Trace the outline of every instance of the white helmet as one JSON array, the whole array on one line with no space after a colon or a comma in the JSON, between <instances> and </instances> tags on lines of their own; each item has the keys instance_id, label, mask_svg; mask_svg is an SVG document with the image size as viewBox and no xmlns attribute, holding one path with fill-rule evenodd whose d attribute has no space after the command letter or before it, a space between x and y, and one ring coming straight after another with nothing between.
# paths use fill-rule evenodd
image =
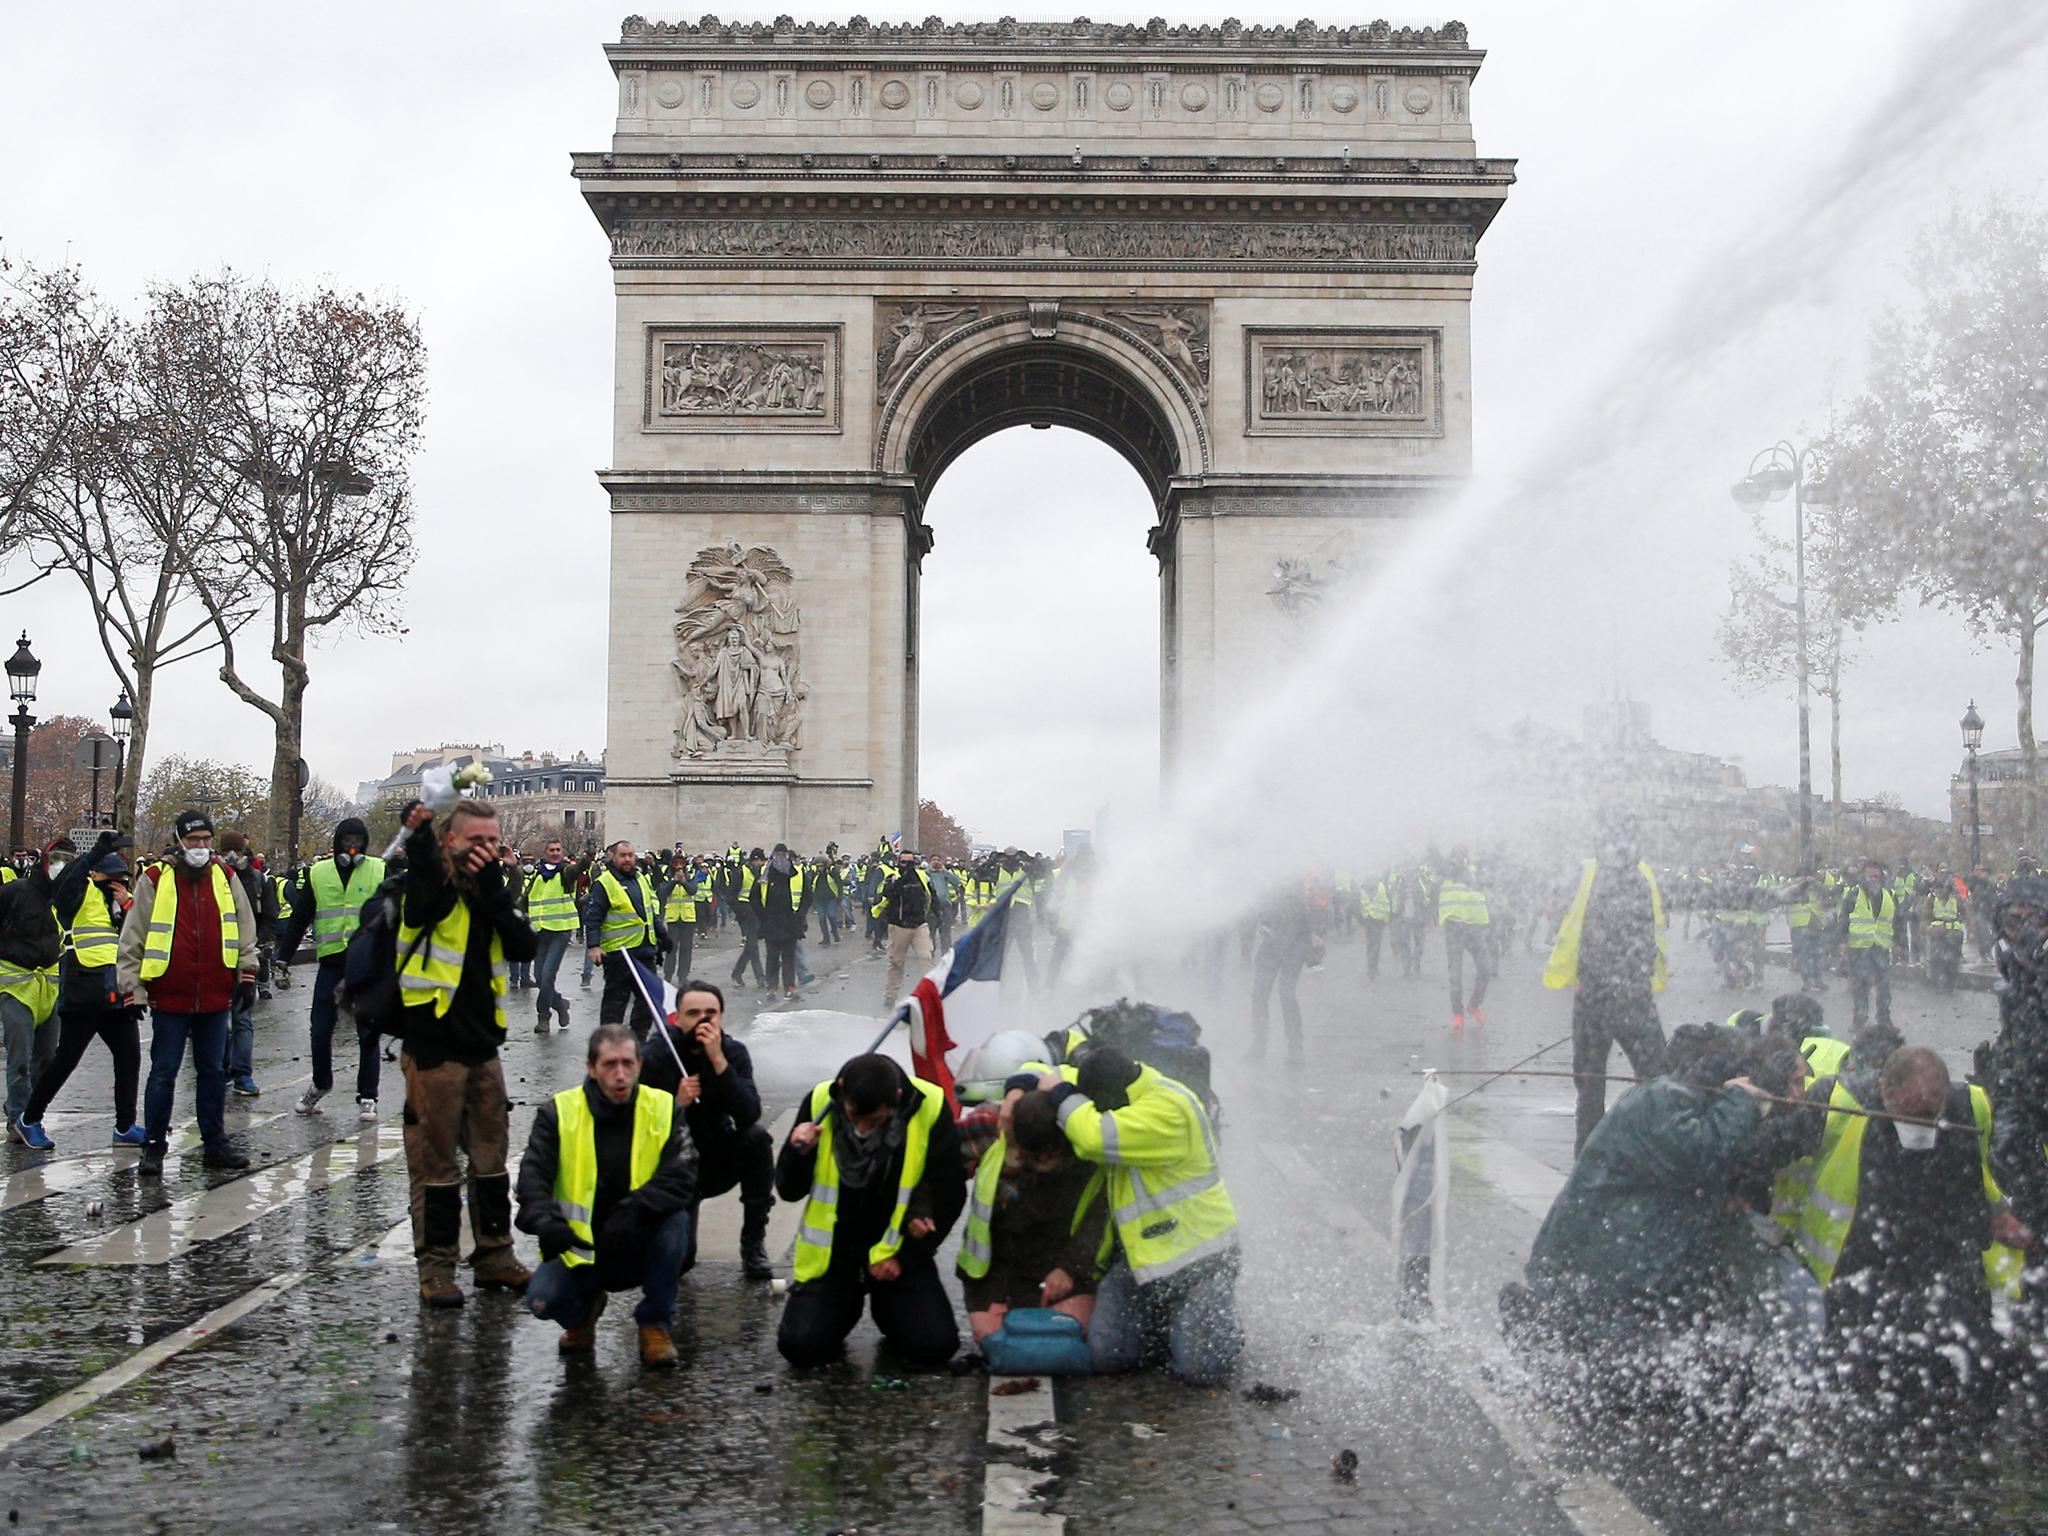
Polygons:
<instances>
[{"instance_id":1,"label":"white helmet","mask_svg":"<svg viewBox=\"0 0 2048 1536\"><path fill-rule=\"evenodd\" d=\"M1044 1061L1047 1053L1044 1041L1026 1030L999 1031L967 1054L955 1084L957 1096L964 1102L977 1103L1001 1099L1005 1081L1029 1063Z\"/></svg>"}]
</instances>

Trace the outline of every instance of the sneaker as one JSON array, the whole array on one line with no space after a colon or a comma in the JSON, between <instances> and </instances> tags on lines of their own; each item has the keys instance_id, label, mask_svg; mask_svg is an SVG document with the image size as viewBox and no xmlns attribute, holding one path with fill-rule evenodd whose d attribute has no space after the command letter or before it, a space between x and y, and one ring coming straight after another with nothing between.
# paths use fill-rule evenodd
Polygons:
<instances>
[{"instance_id":1,"label":"sneaker","mask_svg":"<svg viewBox=\"0 0 2048 1536\"><path fill-rule=\"evenodd\" d=\"M549 1034L551 1029L551 1017L543 1012L538 1018L533 1032L538 1036L545 1036Z\"/></svg>"},{"instance_id":2,"label":"sneaker","mask_svg":"<svg viewBox=\"0 0 2048 1536\"><path fill-rule=\"evenodd\" d=\"M1451 1021L1451 1026L1455 1029L1459 1029L1463 1027L1466 1021L1466 1014L1462 1011L1453 1013Z\"/></svg>"},{"instance_id":3,"label":"sneaker","mask_svg":"<svg viewBox=\"0 0 2048 1536\"><path fill-rule=\"evenodd\" d=\"M10 1126L16 1140L33 1150L46 1151L54 1149L54 1143L44 1131L40 1123L28 1123L17 1114Z\"/></svg>"},{"instance_id":4,"label":"sneaker","mask_svg":"<svg viewBox=\"0 0 2048 1536\"><path fill-rule=\"evenodd\" d=\"M366 1123L375 1123L378 1118L378 1104L375 1098L360 1097L356 1100L359 1122Z\"/></svg>"},{"instance_id":5,"label":"sneaker","mask_svg":"<svg viewBox=\"0 0 2048 1536\"><path fill-rule=\"evenodd\" d=\"M570 1005L566 999L557 996L555 1004L556 1013L561 1027L565 1030L570 1027Z\"/></svg>"},{"instance_id":6,"label":"sneaker","mask_svg":"<svg viewBox=\"0 0 2048 1536\"><path fill-rule=\"evenodd\" d=\"M1483 1010L1475 1006L1470 1011L1470 1016L1473 1022L1483 1026L1488 1022Z\"/></svg>"},{"instance_id":7,"label":"sneaker","mask_svg":"<svg viewBox=\"0 0 2048 1536\"><path fill-rule=\"evenodd\" d=\"M112 1133L111 1144L115 1146L134 1146L141 1147L147 1145L147 1134L145 1128L138 1122L124 1130L117 1129Z\"/></svg>"},{"instance_id":8,"label":"sneaker","mask_svg":"<svg viewBox=\"0 0 2048 1536\"><path fill-rule=\"evenodd\" d=\"M247 1169L250 1165L249 1157L229 1143L223 1142L206 1147L203 1153L202 1162L205 1167L234 1170Z\"/></svg>"},{"instance_id":9,"label":"sneaker","mask_svg":"<svg viewBox=\"0 0 2048 1536\"><path fill-rule=\"evenodd\" d=\"M258 1001L268 1001L273 1000L273 994L271 990L267 988L259 988L258 995Z\"/></svg>"},{"instance_id":10,"label":"sneaker","mask_svg":"<svg viewBox=\"0 0 2048 1536\"><path fill-rule=\"evenodd\" d=\"M592 978L586 974L580 981L580 988L583 990L590 990L592 983Z\"/></svg>"},{"instance_id":11,"label":"sneaker","mask_svg":"<svg viewBox=\"0 0 2048 1536\"><path fill-rule=\"evenodd\" d=\"M234 1079L232 1086L233 1093L237 1096L247 1098L260 1097L261 1091L251 1076L245 1074Z\"/></svg>"},{"instance_id":12,"label":"sneaker","mask_svg":"<svg viewBox=\"0 0 2048 1536\"><path fill-rule=\"evenodd\" d=\"M786 1000L797 1000L800 995L798 989L794 987L786 988L783 995Z\"/></svg>"},{"instance_id":13,"label":"sneaker","mask_svg":"<svg viewBox=\"0 0 2048 1536\"><path fill-rule=\"evenodd\" d=\"M320 1103L327 1091L316 1087L308 1087L294 1105L296 1114L311 1115L317 1112Z\"/></svg>"},{"instance_id":14,"label":"sneaker","mask_svg":"<svg viewBox=\"0 0 2048 1536\"><path fill-rule=\"evenodd\" d=\"M162 1142L146 1143L136 1167L136 1172L139 1178L157 1179L162 1177L166 1148Z\"/></svg>"}]
</instances>

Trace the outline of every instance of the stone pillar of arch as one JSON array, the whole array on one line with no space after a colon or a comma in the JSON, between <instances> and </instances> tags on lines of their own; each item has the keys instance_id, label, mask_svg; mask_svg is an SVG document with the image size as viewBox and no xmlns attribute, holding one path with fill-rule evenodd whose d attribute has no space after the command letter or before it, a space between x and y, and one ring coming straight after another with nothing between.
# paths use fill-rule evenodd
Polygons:
<instances>
[{"instance_id":1,"label":"stone pillar of arch","mask_svg":"<svg viewBox=\"0 0 2048 1536\"><path fill-rule=\"evenodd\" d=\"M1469 302L1478 239L1513 183L1513 163L1476 154L1468 93L1481 59L1460 28L1127 28L1083 23L774 27L631 21L608 53L621 93L611 150L575 156L575 175L609 239L617 303L612 532L608 826L641 842L721 848L730 837L853 848L916 826L920 580L927 496L952 460L981 438L1014 425L1067 425L1104 439L1134 465L1154 502L1162 635L1162 757L1168 768L1274 676L1335 572L1371 563L1470 468Z\"/></svg>"}]
</instances>

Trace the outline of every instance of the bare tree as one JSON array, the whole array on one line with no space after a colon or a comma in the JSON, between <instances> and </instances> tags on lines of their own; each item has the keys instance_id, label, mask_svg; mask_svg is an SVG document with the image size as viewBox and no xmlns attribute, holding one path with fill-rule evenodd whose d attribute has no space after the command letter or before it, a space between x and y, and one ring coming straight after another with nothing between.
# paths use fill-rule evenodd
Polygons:
<instances>
[{"instance_id":1,"label":"bare tree","mask_svg":"<svg viewBox=\"0 0 2048 1536\"><path fill-rule=\"evenodd\" d=\"M1839 503L1807 503L1807 663L1813 688L1829 702L1831 826L1840 829L1843 809L1842 712L1845 673L1854 663L1864 630L1893 616L1900 579L1889 561L1873 560L1853 536L1855 512ZM1760 692L1789 684L1798 674L1798 632L1793 595L1794 564L1792 544L1772 527L1761 508L1751 513L1756 550L1730 568L1730 606L1720 625L1720 645L1737 686L1745 692Z\"/></svg>"},{"instance_id":2,"label":"bare tree","mask_svg":"<svg viewBox=\"0 0 2048 1536\"><path fill-rule=\"evenodd\" d=\"M1891 560L1927 599L1960 613L1974 634L2001 637L2016 649L2017 732L2024 762L2023 795L2025 840L2039 838L2040 796L2033 704L2036 647L2048 615L2048 367L2048 211L1995 198L1975 208L1959 207L1918 241L1909 267L1916 293L1905 310L1885 316L1875 329L1869 391L1851 407L1838 453L1839 477L1859 513L1857 534L1874 558Z\"/></svg>"},{"instance_id":3,"label":"bare tree","mask_svg":"<svg viewBox=\"0 0 2048 1536\"><path fill-rule=\"evenodd\" d=\"M88 300L78 270L66 267L47 271L10 262L0 255L0 559L20 548L22 512L42 493L75 428L74 414L88 398L66 383L98 374L108 338L102 328L82 323ZM53 566L39 566L33 576L0 594L17 592L52 574Z\"/></svg>"},{"instance_id":4,"label":"bare tree","mask_svg":"<svg viewBox=\"0 0 2048 1536\"><path fill-rule=\"evenodd\" d=\"M424 416L426 354L418 324L400 305L327 289L289 296L270 284L230 274L157 292L156 306L197 381L187 401L187 430L210 447L221 475L210 483L223 517L217 540L231 578L224 589L205 568L192 568L222 648L221 676L235 694L272 720L275 735L267 845L296 852L301 750L312 641L330 627L367 633L397 630L399 589L413 558L411 462L420 445ZM266 638L278 685L267 693L237 647L240 591L261 594L254 630Z\"/></svg>"},{"instance_id":5,"label":"bare tree","mask_svg":"<svg viewBox=\"0 0 2048 1536\"><path fill-rule=\"evenodd\" d=\"M209 612L193 600L192 569L206 566L222 613L240 625L250 612L240 596L240 571L213 556L224 515L204 483L215 471L183 408L190 382L172 330L153 311L139 328L128 326L82 289L73 289L70 303L51 317L60 338L46 388L69 426L43 486L22 508L21 529L39 564L69 572L85 591L104 654L135 709L116 821L131 828L147 755L157 673L161 668L214 649L221 643Z\"/></svg>"}]
</instances>

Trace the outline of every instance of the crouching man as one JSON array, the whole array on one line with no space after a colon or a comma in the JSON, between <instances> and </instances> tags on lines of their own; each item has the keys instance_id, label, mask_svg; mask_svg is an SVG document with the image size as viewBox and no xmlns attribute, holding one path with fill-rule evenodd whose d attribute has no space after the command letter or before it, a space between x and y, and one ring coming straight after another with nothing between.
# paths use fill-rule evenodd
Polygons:
<instances>
[{"instance_id":1,"label":"crouching man","mask_svg":"<svg viewBox=\"0 0 2048 1536\"><path fill-rule=\"evenodd\" d=\"M1092 1368L1097 1374L1127 1371L1162 1361L1191 1385L1214 1386L1228 1378L1242 1348L1242 1335L1235 1307L1240 1238L1234 1206L1222 1177L1213 1127L1196 1093L1111 1047L1096 1047L1077 1069L1062 1067L1060 1076L1021 1074L1005 1084L1011 1123L1025 1094L1035 1088L1048 1093L1060 1127L1078 1158L1105 1168L1117 1255L1098 1288L1089 1330Z\"/></svg>"},{"instance_id":2,"label":"crouching man","mask_svg":"<svg viewBox=\"0 0 2048 1536\"><path fill-rule=\"evenodd\" d=\"M890 1058L871 1054L849 1059L836 1078L812 1089L777 1159L776 1188L783 1200L804 1202L793 1267L795 1280L778 1331L778 1349L793 1365L816 1366L836 1358L867 1304L887 1343L911 1365L938 1366L950 1359L959 1341L952 1306L936 1270L936 1252L965 1204L965 1176L957 1128L940 1087L910 1076Z\"/></svg>"},{"instance_id":3,"label":"crouching man","mask_svg":"<svg viewBox=\"0 0 2048 1536\"><path fill-rule=\"evenodd\" d=\"M1077 1159L1061 1129L1051 1096L1034 1090L1003 1106L985 1105L962 1114L962 1139L974 1142L985 1127L991 1135L977 1159L964 1238L957 1263L973 1337L993 1371L1008 1373L1013 1354L1023 1368L1051 1371L1038 1349L1048 1310L1079 1325L1070 1335L1084 1371L1088 1366L1085 1335L1094 1306L1096 1285L1110 1248L1104 1172ZM1008 1324L1012 1311L1035 1312L1033 1341L1018 1348Z\"/></svg>"},{"instance_id":4,"label":"crouching man","mask_svg":"<svg viewBox=\"0 0 2048 1536\"><path fill-rule=\"evenodd\" d=\"M697 1154L673 1095L639 1085L640 1052L633 1030L622 1024L599 1025L589 1039L586 1082L555 1095L537 1113L520 1170L518 1227L538 1237L544 1261L527 1288L527 1304L535 1315L562 1325L562 1354L589 1353L609 1293L638 1287L642 1297L635 1311L643 1366L671 1369L678 1361L670 1332L682 1264L690 1244L691 1208L696 1192Z\"/></svg>"}]
</instances>

